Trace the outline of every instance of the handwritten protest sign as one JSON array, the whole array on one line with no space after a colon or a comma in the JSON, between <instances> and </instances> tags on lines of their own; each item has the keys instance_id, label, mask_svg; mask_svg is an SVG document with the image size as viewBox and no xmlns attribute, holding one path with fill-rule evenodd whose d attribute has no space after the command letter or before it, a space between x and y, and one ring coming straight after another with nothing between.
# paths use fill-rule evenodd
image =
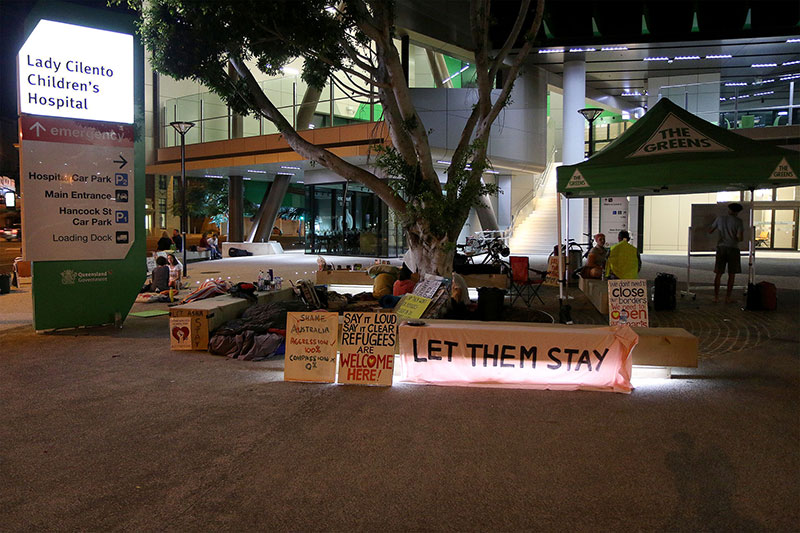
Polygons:
<instances>
[{"instance_id":1,"label":"handwritten protest sign","mask_svg":"<svg viewBox=\"0 0 800 533\"><path fill-rule=\"evenodd\" d=\"M632 326L649 327L647 292L646 280L635 279L626 279L622 280L608 280L609 313L609 325L626 324Z\"/></svg>"},{"instance_id":2,"label":"handwritten protest sign","mask_svg":"<svg viewBox=\"0 0 800 533\"><path fill-rule=\"evenodd\" d=\"M631 351L638 342L638 335L628 326L557 329L539 326L507 324L502 326L477 323L459 324L439 322L420 327L405 325L399 326L400 356L404 359L405 381L446 385L497 384L514 387L558 390L596 390L628 393L633 389L630 380L632 368Z\"/></svg>"},{"instance_id":3,"label":"handwritten protest sign","mask_svg":"<svg viewBox=\"0 0 800 533\"><path fill-rule=\"evenodd\" d=\"M285 356L284 381L324 382L329 383L335 382L336 358L338 346L338 314L326 312L289 312L287 316L287 338Z\"/></svg>"},{"instance_id":4,"label":"handwritten protest sign","mask_svg":"<svg viewBox=\"0 0 800 533\"><path fill-rule=\"evenodd\" d=\"M548 267L546 276L545 281L542 283L547 286L558 286L559 282L558 256L548 258Z\"/></svg>"},{"instance_id":5,"label":"handwritten protest sign","mask_svg":"<svg viewBox=\"0 0 800 533\"><path fill-rule=\"evenodd\" d=\"M349 384L392 386L395 346L397 338L397 315L393 313L344 313L342 329L338 383Z\"/></svg>"},{"instance_id":6,"label":"handwritten protest sign","mask_svg":"<svg viewBox=\"0 0 800 533\"><path fill-rule=\"evenodd\" d=\"M442 284L441 280L437 279L429 279L418 282L414 287L413 294L426 298L431 299L435 294Z\"/></svg>"},{"instance_id":7,"label":"handwritten protest sign","mask_svg":"<svg viewBox=\"0 0 800 533\"><path fill-rule=\"evenodd\" d=\"M431 302L431 299L412 294L405 294L395 307L394 312L398 317L400 319L417 319L421 317Z\"/></svg>"},{"instance_id":8,"label":"handwritten protest sign","mask_svg":"<svg viewBox=\"0 0 800 533\"><path fill-rule=\"evenodd\" d=\"M171 350L192 350L191 333L191 317L170 317L170 346Z\"/></svg>"}]
</instances>

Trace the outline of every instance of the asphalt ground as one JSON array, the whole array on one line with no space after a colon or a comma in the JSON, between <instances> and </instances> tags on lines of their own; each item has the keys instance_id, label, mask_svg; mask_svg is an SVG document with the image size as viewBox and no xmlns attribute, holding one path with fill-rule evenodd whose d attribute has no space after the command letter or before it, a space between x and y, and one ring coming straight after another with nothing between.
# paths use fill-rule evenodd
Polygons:
<instances>
[{"instance_id":1,"label":"asphalt ground","mask_svg":"<svg viewBox=\"0 0 800 533\"><path fill-rule=\"evenodd\" d=\"M652 313L657 326L680 323L700 337L699 368L674 370L672 380L638 380L633 394L397 385L387 388L283 383L281 360L248 363L198 352L170 352L166 317L127 319L122 329L102 327L35 335L25 324L0 331L0 531L285 531L411 531L632 530L647 531L796 531L800 526L799 349L800 292L790 286L792 273L778 267L779 311L758 313L742 311L739 305L712 304L710 291L698 290L696 299L680 299L677 311ZM595 324L602 319L575 288L571 302L576 319ZM193 276L221 268L235 275L236 267L223 261L203 263ZM543 311L557 309L557 291L545 287ZM24 301L25 290L0 297L0 311L7 312L7 296ZM647 260L644 269L658 271L667 266ZM243 262L241 273L247 277L255 263Z\"/></svg>"}]
</instances>

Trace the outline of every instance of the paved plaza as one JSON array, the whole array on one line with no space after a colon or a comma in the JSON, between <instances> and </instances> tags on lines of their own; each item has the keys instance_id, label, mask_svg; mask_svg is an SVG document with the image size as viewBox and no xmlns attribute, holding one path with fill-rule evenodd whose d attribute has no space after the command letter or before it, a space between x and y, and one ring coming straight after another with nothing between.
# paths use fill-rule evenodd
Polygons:
<instances>
[{"instance_id":1,"label":"paved plaza","mask_svg":"<svg viewBox=\"0 0 800 533\"><path fill-rule=\"evenodd\" d=\"M0 296L0 428L0 530L173 531L259 530L392 531L447 530L480 531L556 530L747 531L796 531L800 525L800 448L800 364L798 262L793 257L762 259L758 271L779 286L779 311L758 313L711 301L709 265L699 264L697 299L680 299L678 311L652 313L654 325L682 326L700 337L699 368L674 370L672 380L639 379L632 394L396 385L389 389L282 382L283 361L238 361L201 352L170 352L166 317L126 319L123 329L91 328L36 335L22 320L31 307L27 290ZM314 272L316 257L288 254L282 257L236 259L190 264L192 281L219 275L250 280L263 265L288 279L292 272ZM686 277L680 256L646 256L643 273L649 279L662 270ZM575 288L572 303L576 322L599 323L602 318ZM556 290L544 288L545 311L557 308Z\"/></svg>"}]
</instances>

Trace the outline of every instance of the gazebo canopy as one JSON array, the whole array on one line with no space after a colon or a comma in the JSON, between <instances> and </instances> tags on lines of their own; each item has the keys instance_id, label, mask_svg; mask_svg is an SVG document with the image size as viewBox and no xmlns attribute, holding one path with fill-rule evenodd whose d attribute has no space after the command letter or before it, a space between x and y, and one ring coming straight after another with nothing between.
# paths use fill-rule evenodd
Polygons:
<instances>
[{"instance_id":1,"label":"gazebo canopy","mask_svg":"<svg viewBox=\"0 0 800 533\"><path fill-rule=\"evenodd\" d=\"M684 110L666 98L662 98L637 122L604 149L582 163L561 166L557 169L558 191L570 197L625 196L692 193L770 188L800 184L800 153L752 140L712 124Z\"/></svg>"}]
</instances>

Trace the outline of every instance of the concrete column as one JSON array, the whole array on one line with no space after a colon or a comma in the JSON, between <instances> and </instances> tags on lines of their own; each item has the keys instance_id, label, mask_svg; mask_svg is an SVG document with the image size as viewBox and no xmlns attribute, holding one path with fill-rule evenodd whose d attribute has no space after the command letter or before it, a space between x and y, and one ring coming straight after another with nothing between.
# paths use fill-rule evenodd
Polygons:
<instances>
[{"instance_id":1,"label":"concrete column","mask_svg":"<svg viewBox=\"0 0 800 533\"><path fill-rule=\"evenodd\" d=\"M282 175L276 175L272 184L267 191L256 215L247 242L265 242L269 240L271 232L277 218L279 209L289 186L291 180L290 176Z\"/></svg>"},{"instance_id":2,"label":"concrete column","mask_svg":"<svg viewBox=\"0 0 800 533\"><path fill-rule=\"evenodd\" d=\"M584 161L584 150L585 118L577 111L585 107L585 78L586 68L583 54L567 54L567 58L564 63L563 82L564 87L563 108L563 164L575 164ZM583 218L583 199L570 200L569 223L570 233L568 237L574 239L579 242L583 240L581 233L585 225Z\"/></svg>"},{"instance_id":3,"label":"concrete column","mask_svg":"<svg viewBox=\"0 0 800 533\"><path fill-rule=\"evenodd\" d=\"M481 230L486 231L499 229L496 215L492 203L492 198L488 195L484 195L481 199L484 207L476 207L475 210L480 222ZM483 178L480 179L485 185Z\"/></svg>"},{"instance_id":4,"label":"concrete column","mask_svg":"<svg viewBox=\"0 0 800 533\"><path fill-rule=\"evenodd\" d=\"M497 181L499 188L502 192L498 196L497 203L498 207L497 212L497 222L500 228L505 229L509 228L511 224L512 215L511 211L512 207L512 175L497 175Z\"/></svg>"},{"instance_id":5,"label":"concrete column","mask_svg":"<svg viewBox=\"0 0 800 533\"><path fill-rule=\"evenodd\" d=\"M242 242L244 237L243 232L243 178L240 176L229 176L229 193L228 204L229 208L228 217L228 242Z\"/></svg>"}]
</instances>

